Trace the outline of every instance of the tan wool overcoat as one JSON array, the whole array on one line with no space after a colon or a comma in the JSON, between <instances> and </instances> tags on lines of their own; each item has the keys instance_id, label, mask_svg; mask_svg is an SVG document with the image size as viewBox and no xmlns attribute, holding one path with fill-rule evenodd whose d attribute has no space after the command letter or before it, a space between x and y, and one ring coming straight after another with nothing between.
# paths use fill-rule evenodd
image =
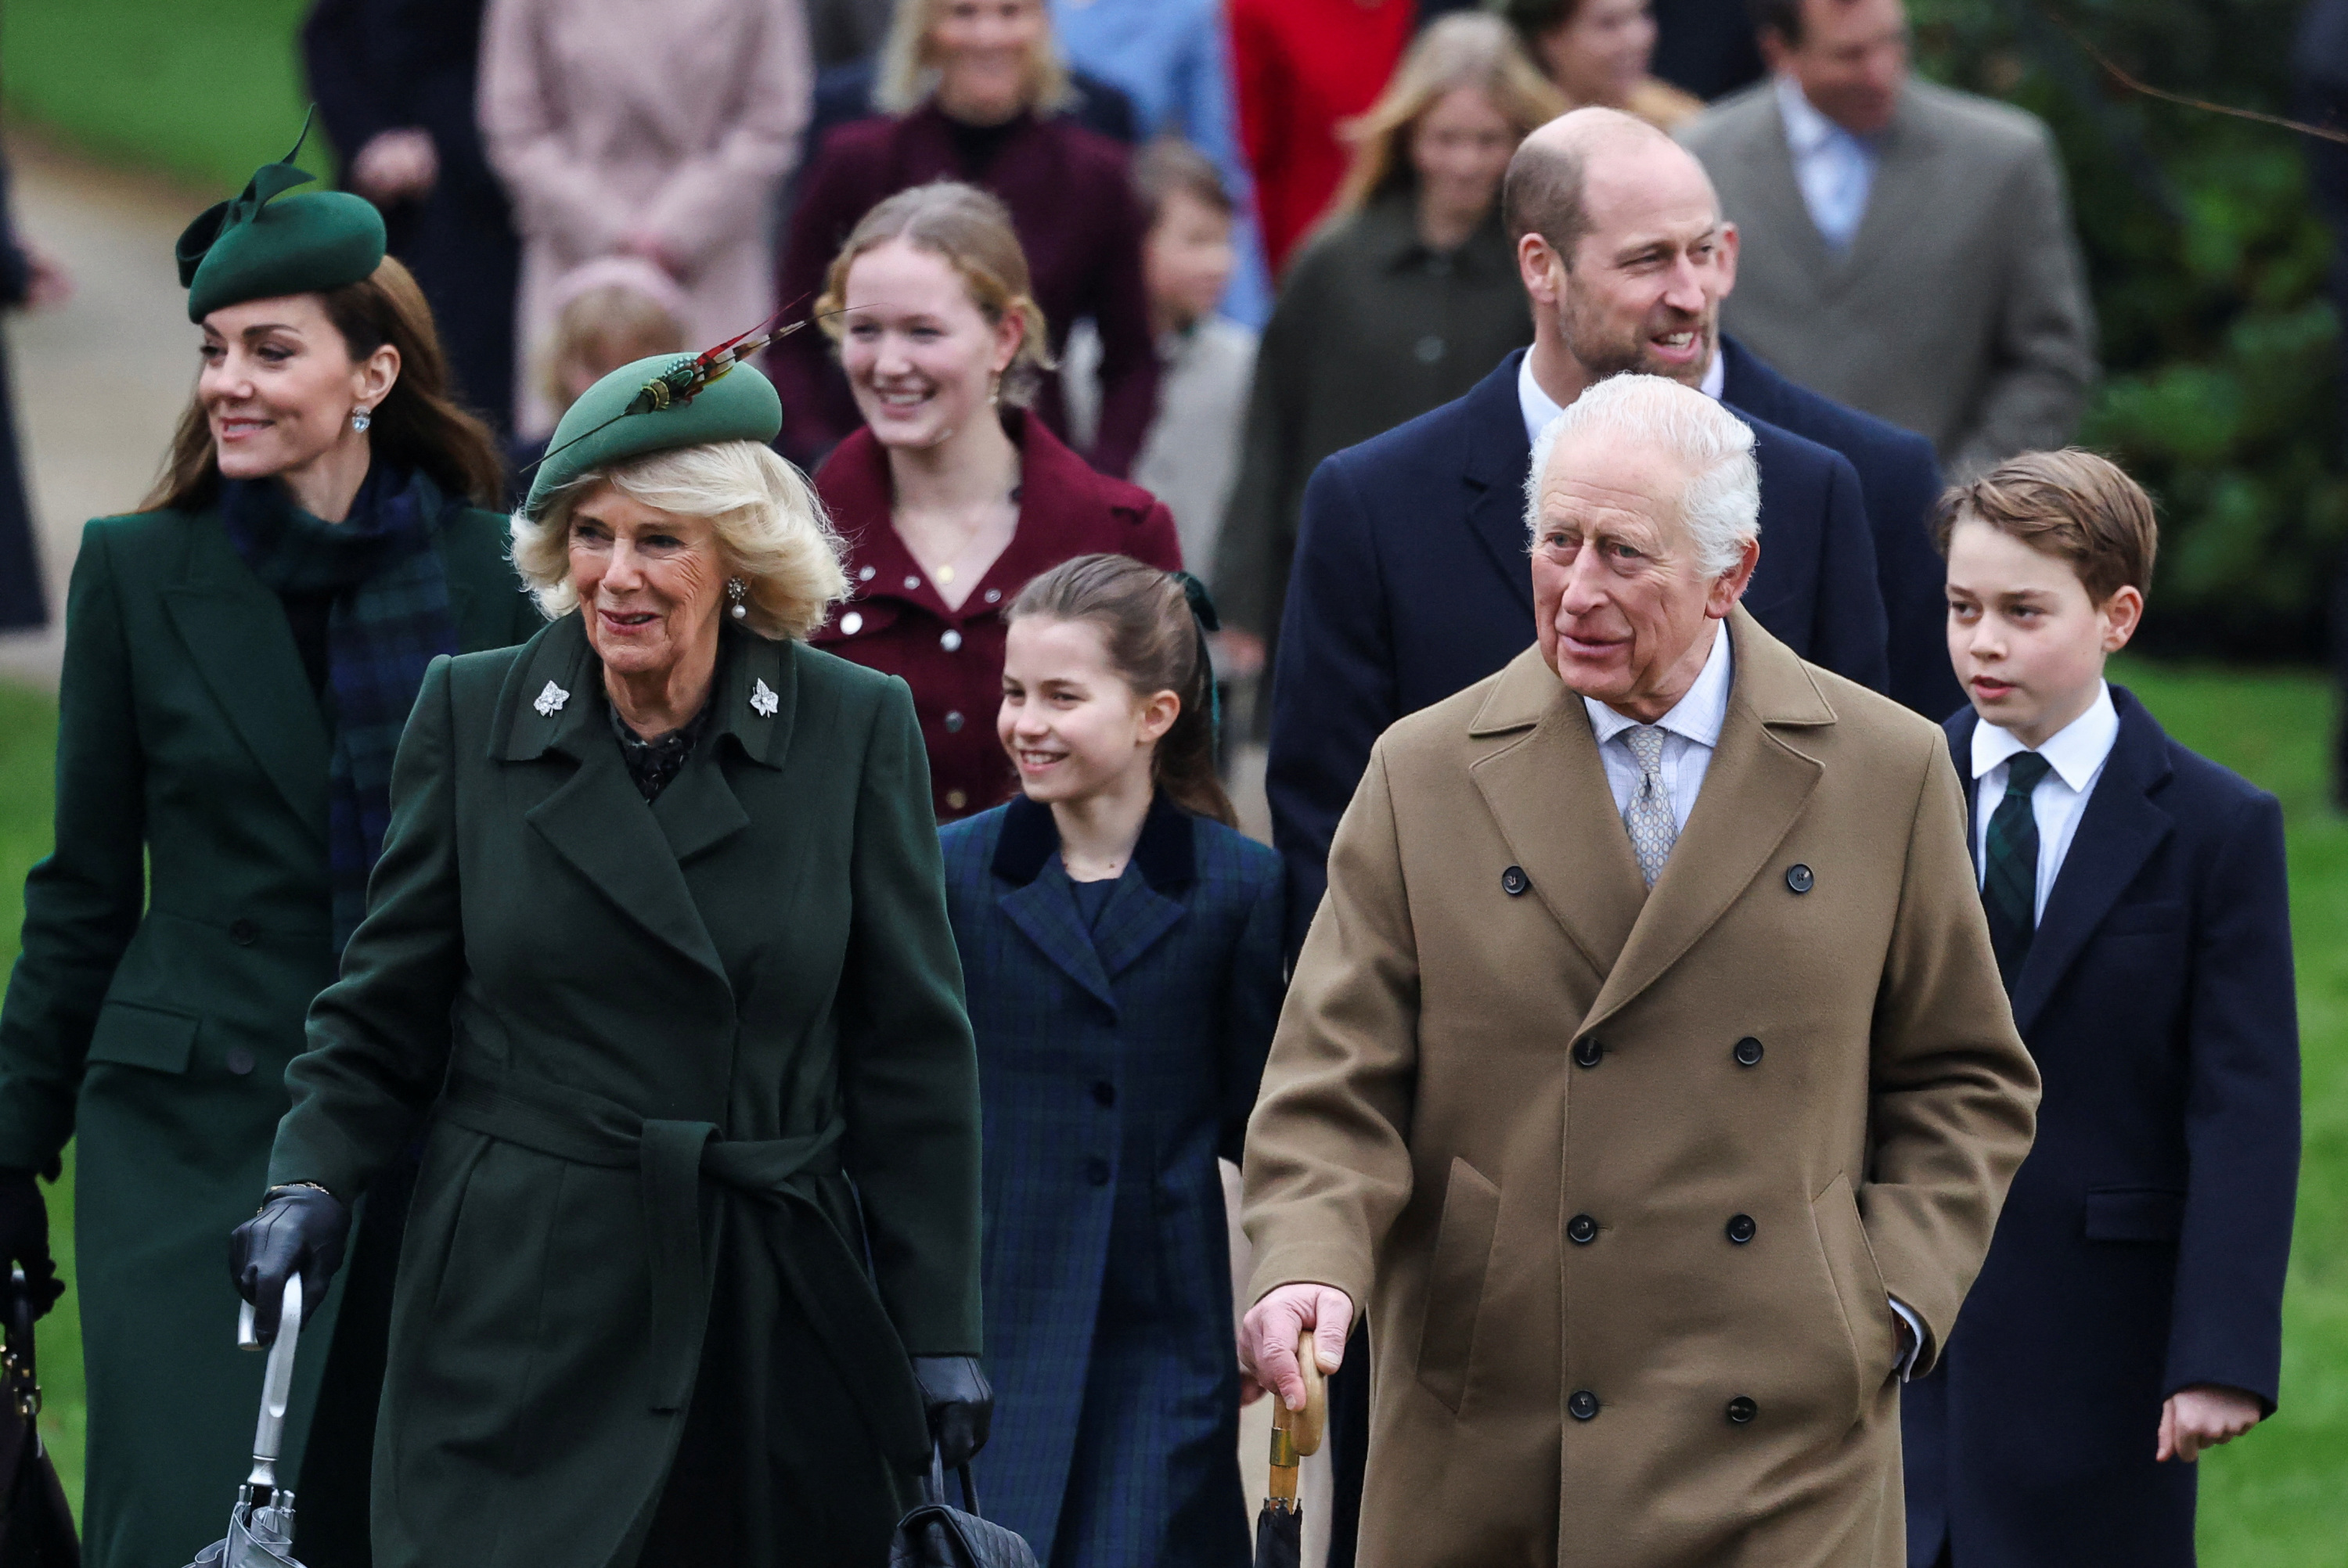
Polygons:
<instances>
[{"instance_id":1,"label":"tan wool overcoat","mask_svg":"<svg viewBox=\"0 0 2348 1568\"><path fill-rule=\"evenodd\" d=\"M1644 888L1583 707L1530 649L1498 674L1395 725L1380 742L1333 845L1328 891L1298 963L1246 1145L1244 1224L1255 1247L1254 1296L1285 1282L1323 1282L1367 1305L1373 1358L1372 1429L1360 1538L1363 1568L1449 1564L1653 1568L1898 1568L1904 1561L1894 1295L1927 1327L1920 1373L1951 1329L2033 1132L2039 1078L2012 1023L1969 864L1962 799L1940 728L1804 661L1736 610L1729 711L1699 796L1657 885Z\"/></svg>"}]
</instances>

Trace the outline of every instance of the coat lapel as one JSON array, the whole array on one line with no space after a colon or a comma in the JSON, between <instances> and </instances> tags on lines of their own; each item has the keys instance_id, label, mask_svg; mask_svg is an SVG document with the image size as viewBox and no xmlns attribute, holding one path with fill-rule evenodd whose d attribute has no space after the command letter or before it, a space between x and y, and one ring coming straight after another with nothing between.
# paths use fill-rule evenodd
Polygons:
<instances>
[{"instance_id":1,"label":"coat lapel","mask_svg":"<svg viewBox=\"0 0 2348 1568\"><path fill-rule=\"evenodd\" d=\"M1517 376L1525 351L1517 351L1467 395L1472 443L1462 467L1462 482L1471 495L1466 521L1524 610L1528 635L1533 610L1524 516L1523 489L1530 459L1530 446L1517 391Z\"/></svg>"},{"instance_id":2,"label":"coat lapel","mask_svg":"<svg viewBox=\"0 0 2348 1568\"><path fill-rule=\"evenodd\" d=\"M1837 292L1882 261L1885 253L1912 234L1933 231L1935 200L1946 183L1931 178L1925 169L1934 155L1933 139L1912 89L1903 92L1890 127L1884 133L1865 211L1848 250L1834 260L1828 274L1830 292ZM1815 225L1808 230L1815 241Z\"/></svg>"},{"instance_id":3,"label":"coat lapel","mask_svg":"<svg viewBox=\"0 0 2348 1568\"><path fill-rule=\"evenodd\" d=\"M2086 802L2013 989L2015 1023L2026 1037L2056 986L2101 923L2175 827L2174 819L2149 797L2170 775L2165 733L2131 694L2113 689L2121 721L2119 733L2103 772Z\"/></svg>"},{"instance_id":4,"label":"coat lapel","mask_svg":"<svg viewBox=\"0 0 2348 1568\"><path fill-rule=\"evenodd\" d=\"M686 883L669 838L630 778L605 717L600 671L575 611L534 638L506 679L492 734L503 738L498 754L506 763L531 761L556 751L577 764L572 774L523 815L533 829L629 919L726 983L726 970ZM565 694L559 708L542 715L534 705L550 682ZM716 787L732 798L721 777Z\"/></svg>"},{"instance_id":5,"label":"coat lapel","mask_svg":"<svg viewBox=\"0 0 2348 1568\"><path fill-rule=\"evenodd\" d=\"M654 814L678 863L686 863L725 843L750 825L750 818L729 784L723 763L729 743L751 765L778 769L788 752L798 692L790 645L726 630L716 692L710 754L684 769L654 802ZM781 883L782 867L768 866L764 874Z\"/></svg>"},{"instance_id":6,"label":"coat lapel","mask_svg":"<svg viewBox=\"0 0 2348 1568\"><path fill-rule=\"evenodd\" d=\"M1830 295L1841 285L1848 257L1838 258L1829 251L1812 217L1796 175L1784 118L1773 93L1766 110L1767 134L1756 138L1749 156L1756 159L1758 178L1756 196L1766 210L1756 214L1728 214L1746 228L1776 236L1793 251L1802 274L1821 281L1821 292Z\"/></svg>"},{"instance_id":7,"label":"coat lapel","mask_svg":"<svg viewBox=\"0 0 2348 1568\"><path fill-rule=\"evenodd\" d=\"M1834 724L1835 713L1795 656L1739 608L1727 623L1734 661L1728 712L1697 804L1581 1028L1594 1028L1654 983L1715 925L1769 863L1805 808L1823 772L1822 764L1792 743L1803 731Z\"/></svg>"},{"instance_id":8,"label":"coat lapel","mask_svg":"<svg viewBox=\"0 0 2348 1568\"><path fill-rule=\"evenodd\" d=\"M1016 795L1007 804L992 871L1001 887L996 901L1011 922L1056 967L1116 1013L1118 1006L1107 971L1084 921L1057 853L1057 834L1048 809Z\"/></svg>"},{"instance_id":9,"label":"coat lapel","mask_svg":"<svg viewBox=\"0 0 2348 1568\"><path fill-rule=\"evenodd\" d=\"M1536 896L1599 975L1615 968L1647 894L1622 822L1615 813L1586 710L1545 664L1536 646L1510 661L1470 725L1470 737L1500 743L1470 764L1470 776Z\"/></svg>"},{"instance_id":10,"label":"coat lapel","mask_svg":"<svg viewBox=\"0 0 2348 1568\"><path fill-rule=\"evenodd\" d=\"M236 554L215 511L192 519L185 579L164 591L168 610L193 663L239 735L298 817L323 845L328 835L326 782L331 762L331 737L279 601Z\"/></svg>"},{"instance_id":11,"label":"coat lapel","mask_svg":"<svg viewBox=\"0 0 2348 1568\"><path fill-rule=\"evenodd\" d=\"M1127 875L1122 877L1090 936L1103 970L1112 980L1139 958L1179 922L1187 909L1182 898L1171 896L1195 880L1194 820L1162 798L1154 803Z\"/></svg>"}]
</instances>

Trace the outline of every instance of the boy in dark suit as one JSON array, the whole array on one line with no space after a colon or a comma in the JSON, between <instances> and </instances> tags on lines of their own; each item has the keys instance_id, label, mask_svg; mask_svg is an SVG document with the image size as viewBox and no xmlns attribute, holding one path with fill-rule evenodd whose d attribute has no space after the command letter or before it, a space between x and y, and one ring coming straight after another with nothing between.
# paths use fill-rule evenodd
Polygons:
<instances>
[{"instance_id":1,"label":"boy in dark suit","mask_svg":"<svg viewBox=\"0 0 2348 1568\"><path fill-rule=\"evenodd\" d=\"M1950 653L1972 707L1947 722L1956 767L1973 786L1972 842L1993 941L2019 1026L2045 1080L2036 1144L2012 1186L1993 1245L1936 1369L1904 1392L1910 1568L2192 1564L2196 1456L2241 1434L2273 1410L2299 1143L2298 1053L2281 810L2272 797L2172 741L2129 692L2106 683L2103 667L2139 624L2157 539L2151 502L2125 473L2101 457L2068 449L2017 456L1943 499L1937 537L1947 559Z\"/></svg>"}]
</instances>

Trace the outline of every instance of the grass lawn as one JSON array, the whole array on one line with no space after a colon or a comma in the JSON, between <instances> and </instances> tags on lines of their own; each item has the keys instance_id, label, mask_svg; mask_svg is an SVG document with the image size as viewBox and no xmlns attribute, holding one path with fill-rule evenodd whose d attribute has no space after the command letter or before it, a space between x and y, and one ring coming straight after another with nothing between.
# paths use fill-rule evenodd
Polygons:
<instances>
[{"instance_id":1,"label":"grass lawn","mask_svg":"<svg viewBox=\"0 0 2348 1568\"><path fill-rule=\"evenodd\" d=\"M201 188L232 195L262 162L280 156L292 145L308 100L294 42L309 0L0 0L0 89L11 117L33 122L66 145L131 167L184 177ZM301 161L313 170L331 169L331 157L315 136Z\"/></svg>"},{"instance_id":2,"label":"grass lawn","mask_svg":"<svg viewBox=\"0 0 2348 1568\"><path fill-rule=\"evenodd\" d=\"M2348 1559L2348 822L2327 807L2323 762L2334 701L2325 682L2311 674L2131 666L2121 674L2178 739L2243 773L2281 797L2287 811L2305 1068L2305 1158L2286 1314L2282 1407L2273 1421L2203 1460L2201 1559L2210 1568L2336 1568ZM54 709L46 700L0 688L0 886L20 888L23 871L47 847ZM80 1500L82 1405L79 1335L71 1293L39 1331L46 1404L43 1420L71 1496ZM70 1162L67 1176L50 1194L61 1266L72 1279ZM11 958L16 921L0 927ZM11 17L27 0L11 0Z\"/></svg>"}]
</instances>

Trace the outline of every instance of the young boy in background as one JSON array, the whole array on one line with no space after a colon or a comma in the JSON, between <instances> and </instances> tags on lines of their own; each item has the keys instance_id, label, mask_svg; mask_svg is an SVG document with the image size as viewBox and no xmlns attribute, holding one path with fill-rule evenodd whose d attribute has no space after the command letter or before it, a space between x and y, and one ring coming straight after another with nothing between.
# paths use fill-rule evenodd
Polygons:
<instances>
[{"instance_id":1,"label":"young boy in background","mask_svg":"<svg viewBox=\"0 0 2348 1568\"><path fill-rule=\"evenodd\" d=\"M2157 529L2147 494L2108 460L2068 449L2022 455L1943 498L1937 536L1946 559L1950 654L1972 707L1946 723L1954 760L1972 800L1972 843L1993 942L2018 1024L2045 1081L2035 1145L2012 1186L1991 1251L1933 1373L1907 1386L1903 1404L1910 1568L2160 1568L2194 1563L2195 1458L2273 1412L2299 1144L2299 1064L2281 818L2276 800L2171 740L2128 691L2106 683L2104 664L2137 630L2151 579Z\"/></svg>"}]
</instances>

